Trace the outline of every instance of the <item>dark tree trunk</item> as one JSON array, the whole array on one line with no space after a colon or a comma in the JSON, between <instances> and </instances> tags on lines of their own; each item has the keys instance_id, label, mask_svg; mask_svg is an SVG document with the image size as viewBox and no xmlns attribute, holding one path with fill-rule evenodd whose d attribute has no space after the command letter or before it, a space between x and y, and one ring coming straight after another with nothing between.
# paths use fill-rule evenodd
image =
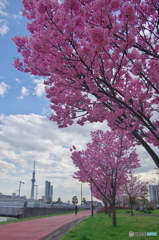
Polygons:
<instances>
[{"instance_id":1,"label":"dark tree trunk","mask_svg":"<svg viewBox=\"0 0 159 240\"><path fill-rule=\"evenodd\" d=\"M106 203L105 208L105 212L107 215L108 211L108 207Z\"/></svg>"},{"instance_id":2,"label":"dark tree trunk","mask_svg":"<svg viewBox=\"0 0 159 240\"><path fill-rule=\"evenodd\" d=\"M103 202L105 207L105 212L107 215L108 211L108 203L104 198Z\"/></svg>"},{"instance_id":3,"label":"dark tree trunk","mask_svg":"<svg viewBox=\"0 0 159 240\"><path fill-rule=\"evenodd\" d=\"M116 226L117 222L116 224L116 210L115 206L113 206L112 211L112 219L113 227Z\"/></svg>"},{"instance_id":4,"label":"dark tree trunk","mask_svg":"<svg viewBox=\"0 0 159 240\"><path fill-rule=\"evenodd\" d=\"M159 167L159 158L155 152L153 150L147 143L146 141L145 143L145 141L140 135L137 130L134 130L132 133L142 145L146 150L154 161L157 167Z\"/></svg>"},{"instance_id":5,"label":"dark tree trunk","mask_svg":"<svg viewBox=\"0 0 159 240\"><path fill-rule=\"evenodd\" d=\"M111 217L112 208L112 204L110 204L109 209L109 217Z\"/></svg>"},{"instance_id":6,"label":"dark tree trunk","mask_svg":"<svg viewBox=\"0 0 159 240\"><path fill-rule=\"evenodd\" d=\"M113 227L115 227L117 223L116 220L116 213L115 200L115 194L113 194L112 208L112 221Z\"/></svg>"},{"instance_id":7,"label":"dark tree trunk","mask_svg":"<svg viewBox=\"0 0 159 240\"><path fill-rule=\"evenodd\" d=\"M131 215L134 216L133 210L133 206L131 202Z\"/></svg>"}]
</instances>

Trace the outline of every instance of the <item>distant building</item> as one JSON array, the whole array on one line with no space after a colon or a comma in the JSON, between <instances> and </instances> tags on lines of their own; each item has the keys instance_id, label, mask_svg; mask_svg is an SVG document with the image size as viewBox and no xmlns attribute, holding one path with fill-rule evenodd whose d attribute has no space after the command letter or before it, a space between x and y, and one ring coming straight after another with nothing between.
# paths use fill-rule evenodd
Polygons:
<instances>
[{"instance_id":1,"label":"distant building","mask_svg":"<svg viewBox=\"0 0 159 240\"><path fill-rule=\"evenodd\" d=\"M16 198L16 193L12 193L12 198Z\"/></svg>"},{"instance_id":2,"label":"distant building","mask_svg":"<svg viewBox=\"0 0 159 240\"><path fill-rule=\"evenodd\" d=\"M150 202L159 203L159 185L150 185L149 187L150 201Z\"/></svg>"},{"instance_id":3,"label":"distant building","mask_svg":"<svg viewBox=\"0 0 159 240\"><path fill-rule=\"evenodd\" d=\"M20 196L15 194L9 195L4 194L0 193L0 207L4 206L8 207L6 206L11 206L13 207L17 205L15 204L18 204L22 206L23 206L24 202L27 200L26 196Z\"/></svg>"},{"instance_id":4,"label":"distant building","mask_svg":"<svg viewBox=\"0 0 159 240\"><path fill-rule=\"evenodd\" d=\"M0 200L4 200L5 198L5 200L10 199L13 197L11 195L7 195L0 193Z\"/></svg>"},{"instance_id":5,"label":"distant building","mask_svg":"<svg viewBox=\"0 0 159 240\"><path fill-rule=\"evenodd\" d=\"M92 201L86 201L86 203L82 204L82 208L89 209L91 209L92 203ZM103 204L102 203L97 201L93 201L93 205L95 209L98 208L104 207L103 206Z\"/></svg>"},{"instance_id":6,"label":"distant building","mask_svg":"<svg viewBox=\"0 0 159 240\"><path fill-rule=\"evenodd\" d=\"M50 203L52 202L53 194L53 185L52 187L51 182L47 181L45 181L45 202Z\"/></svg>"}]
</instances>

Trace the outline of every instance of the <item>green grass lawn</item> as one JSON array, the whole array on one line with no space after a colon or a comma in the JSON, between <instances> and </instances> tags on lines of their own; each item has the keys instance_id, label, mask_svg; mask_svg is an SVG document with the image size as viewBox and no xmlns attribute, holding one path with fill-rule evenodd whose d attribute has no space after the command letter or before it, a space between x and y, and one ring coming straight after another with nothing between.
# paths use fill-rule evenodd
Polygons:
<instances>
[{"instance_id":1,"label":"green grass lawn","mask_svg":"<svg viewBox=\"0 0 159 240\"><path fill-rule=\"evenodd\" d=\"M126 213L131 210L127 209L117 209L117 211L116 209L117 213ZM153 209L155 210L151 211L151 214L159 215L159 209ZM140 211L133 210L134 214L144 214L144 212L140 212Z\"/></svg>"},{"instance_id":2,"label":"green grass lawn","mask_svg":"<svg viewBox=\"0 0 159 240\"><path fill-rule=\"evenodd\" d=\"M147 216L133 216L125 214L117 214L117 225L116 227L112 227L112 219L107 215L104 213L99 213L95 215L93 216L95 217L90 217L86 219L77 225L62 238L62 240L125 240L132 239L128 236L130 231L137 232L156 232L158 236L150 236L152 237L146 236L133 236L132 240L142 240L159 239L159 217Z\"/></svg>"}]
</instances>

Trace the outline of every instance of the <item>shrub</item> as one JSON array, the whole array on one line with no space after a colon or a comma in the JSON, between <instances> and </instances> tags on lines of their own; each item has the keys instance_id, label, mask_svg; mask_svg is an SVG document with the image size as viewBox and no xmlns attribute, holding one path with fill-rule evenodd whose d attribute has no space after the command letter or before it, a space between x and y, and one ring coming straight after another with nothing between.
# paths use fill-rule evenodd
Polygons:
<instances>
[{"instance_id":1,"label":"shrub","mask_svg":"<svg viewBox=\"0 0 159 240\"><path fill-rule=\"evenodd\" d=\"M146 212L149 214L153 213L149 210L149 211Z\"/></svg>"},{"instance_id":2,"label":"shrub","mask_svg":"<svg viewBox=\"0 0 159 240\"><path fill-rule=\"evenodd\" d=\"M146 207L147 211L153 211L155 209L152 207L147 207L147 209Z\"/></svg>"}]
</instances>

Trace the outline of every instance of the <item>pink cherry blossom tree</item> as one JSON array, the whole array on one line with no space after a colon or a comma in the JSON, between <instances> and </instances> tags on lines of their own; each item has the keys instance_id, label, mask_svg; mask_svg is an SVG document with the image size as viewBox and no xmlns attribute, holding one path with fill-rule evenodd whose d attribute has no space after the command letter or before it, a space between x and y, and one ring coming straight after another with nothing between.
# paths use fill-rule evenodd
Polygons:
<instances>
[{"instance_id":1,"label":"pink cherry blossom tree","mask_svg":"<svg viewBox=\"0 0 159 240\"><path fill-rule=\"evenodd\" d=\"M131 208L131 214L133 217L133 207L136 201L140 198L145 197L145 194L147 194L148 190L147 191L148 181L142 181L140 176L135 176L132 174L130 174L128 180L123 184L122 189L123 193L127 195L129 197L129 201Z\"/></svg>"},{"instance_id":2,"label":"pink cherry blossom tree","mask_svg":"<svg viewBox=\"0 0 159 240\"><path fill-rule=\"evenodd\" d=\"M32 74L46 77L46 94L50 101L50 106L53 112L49 119L57 122L60 127L65 127L76 122L82 125L86 122L100 122L107 121L112 130L121 128L130 139L135 138L138 144L142 144L159 168L159 158L152 148L150 144L159 146L159 124L158 117L159 87L158 83L159 75L159 46L158 42L159 38L159 7L158 0L64 0L62 4L57 0L22 0L24 6L23 15L27 17L29 21L27 28L30 32L30 36L17 36L12 39L17 46L18 52L22 54L23 59L15 58L14 65L18 70Z\"/></svg>"},{"instance_id":3,"label":"pink cherry blossom tree","mask_svg":"<svg viewBox=\"0 0 159 240\"><path fill-rule=\"evenodd\" d=\"M113 226L117 225L116 224L116 219L115 200L117 192L127 179L127 175L131 173L132 170L140 166L138 156L136 153L131 141L125 136L122 131L110 131L104 132L99 130L91 133L92 138L92 142L87 144L86 150L78 151L74 149L71 157L74 163L79 169L75 174L75 178L82 182L88 182L91 188L94 195L102 200L105 200L109 202L112 208L112 218Z\"/></svg>"}]
</instances>

